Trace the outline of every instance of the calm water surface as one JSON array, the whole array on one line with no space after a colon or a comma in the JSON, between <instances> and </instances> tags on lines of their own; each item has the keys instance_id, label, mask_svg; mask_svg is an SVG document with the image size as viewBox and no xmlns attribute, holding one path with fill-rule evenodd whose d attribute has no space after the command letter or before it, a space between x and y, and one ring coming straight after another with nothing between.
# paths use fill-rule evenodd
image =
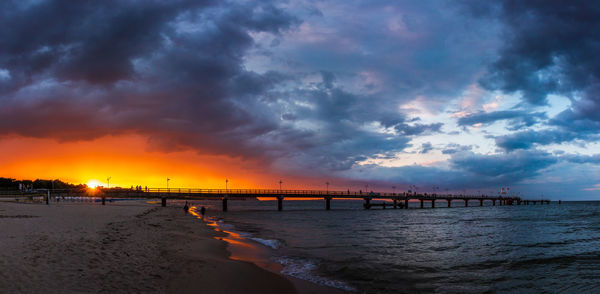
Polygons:
<instances>
[{"instance_id":1,"label":"calm water surface","mask_svg":"<svg viewBox=\"0 0 600 294\"><path fill-rule=\"evenodd\" d=\"M500 292L520 293L567 292L600 293L600 202L572 202L539 206L496 206L398 210L388 209L363 210L361 201L333 200L331 211L324 211L324 201L286 201L282 212L276 211L276 201L230 201L228 213L221 213L219 204L213 202L208 215L220 220L222 224L273 248L273 259L283 264L285 274L362 293L435 292L466 293Z\"/></svg>"}]
</instances>

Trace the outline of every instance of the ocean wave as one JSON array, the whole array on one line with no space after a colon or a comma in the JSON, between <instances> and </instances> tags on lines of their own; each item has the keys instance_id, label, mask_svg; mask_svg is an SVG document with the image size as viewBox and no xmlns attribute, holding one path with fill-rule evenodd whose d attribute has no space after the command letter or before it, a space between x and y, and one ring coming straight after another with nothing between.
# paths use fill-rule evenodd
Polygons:
<instances>
[{"instance_id":1,"label":"ocean wave","mask_svg":"<svg viewBox=\"0 0 600 294\"><path fill-rule=\"evenodd\" d=\"M285 257L278 257L273 260L283 266L282 274L314 283L319 285L331 287L352 292L356 291L356 289L341 281L331 279L320 276L316 273L317 267L315 263L304 259Z\"/></svg>"},{"instance_id":2,"label":"ocean wave","mask_svg":"<svg viewBox=\"0 0 600 294\"><path fill-rule=\"evenodd\" d=\"M240 237L246 239L256 242L273 249L277 249L282 247L283 243L279 240L265 239L256 237L251 233L242 231L238 229L235 225L223 222L222 218L216 221L216 222L220 228L226 231L236 234Z\"/></svg>"},{"instance_id":3,"label":"ocean wave","mask_svg":"<svg viewBox=\"0 0 600 294\"><path fill-rule=\"evenodd\" d=\"M280 241L276 240L265 239L254 237L248 237L248 239L252 240L259 243L269 247L273 249L277 249L281 247L282 243Z\"/></svg>"}]
</instances>

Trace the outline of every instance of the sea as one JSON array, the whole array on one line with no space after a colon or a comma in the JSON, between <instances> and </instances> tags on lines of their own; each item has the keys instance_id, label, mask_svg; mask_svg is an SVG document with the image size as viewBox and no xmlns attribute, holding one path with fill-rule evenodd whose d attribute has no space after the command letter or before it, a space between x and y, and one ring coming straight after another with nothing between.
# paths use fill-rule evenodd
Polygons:
<instances>
[{"instance_id":1,"label":"sea","mask_svg":"<svg viewBox=\"0 0 600 294\"><path fill-rule=\"evenodd\" d=\"M438 203L436 208L419 209L416 203L410 203L409 209L396 209L375 207L365 211L360 200L332 200L331 210L327 211L323 200L296 201L284 201L283 211L277 211L277 202L252 200L238 201L229 200L229 212L221 212L221 202L213 201L198 202L193 205L207 207L207 219L221 230L231 233L268 251L268 260L280 265L282 274L319 284L357 293L600 293L600 202L553 202L548 205L493 206L486 202L482 208L478 202L466 208L462 202L453 202L453 208L446 208L446 203Z\"/></svg>"}]
</instances>

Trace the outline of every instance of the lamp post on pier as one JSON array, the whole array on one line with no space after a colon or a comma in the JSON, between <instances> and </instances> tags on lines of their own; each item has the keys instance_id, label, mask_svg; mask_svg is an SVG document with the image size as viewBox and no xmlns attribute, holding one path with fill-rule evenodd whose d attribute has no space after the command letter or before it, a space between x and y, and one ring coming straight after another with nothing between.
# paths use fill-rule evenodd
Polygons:
<instances>
[{"instance_id":1,"label":"lamp post on pier","mask_svg":"<svg viewBox=\"0 0 600 294\"><path fill-rule=\"evenodd\" d=\"M225 180L226 188L226 194L228 190L228 179Z\"/></svg>"},{"instance_id":2,"label":"lamp post on pier","mask_svg":"<svg viewBox=\"0 0 600 294\"><path fill-rule=\"evenodd\" d=\"M416 196L418 188L416 185L410 185L411 189L412 187L412 191Z\"/></svg>"},{"instance_id":3,"label":"lamp post on pier","mask_svg":"<svg viewBox=\"0 0 600 294\"><path fill-rule=\"evenodd\" d=\"M169 182L171 179L167 177L166 181L167 187L167 192L170 192L169 186Z\"/></svg>"},{"instance_id":4,"label":"lamp post on pier","mask_svg":"<svg viewBox=\"0 0 600 294\"><path fill-rule=\"evenodd\" d=\"M111 177L109 177L111 176L107 177L107 188L110 188L110 183Z\"/></svg>"},{"instance_id":5,"label":"lamp post on pier","mask_svg":"<svg viewBox=\"0 0 600 294\"><path fill-rule=\"evenodd\" d=\"M282 183L283 183L281 179L280 179L279 183L280 189L280 194L282 190Z\"/></svg>"},{"instance_id":6,"label":"lamp post on pier","mask_svg":"<svg viewBox=\"0 0 600 294\"><path fill-rule=\"evenodd\" d=\"M328 182L324 183L326 184L326 194L329 194L328 189L330 183Z\"/></svg>"},{"instance_id":7,"label":"lamp post on pier","mask_svg":"<svg viewBox=\"0 0 600 294\"><path fill-rule=\"evenodd\" d=\"M395 195L396 186L392 186L393 191L393 195Z\"/></svg>"}]
</instances>

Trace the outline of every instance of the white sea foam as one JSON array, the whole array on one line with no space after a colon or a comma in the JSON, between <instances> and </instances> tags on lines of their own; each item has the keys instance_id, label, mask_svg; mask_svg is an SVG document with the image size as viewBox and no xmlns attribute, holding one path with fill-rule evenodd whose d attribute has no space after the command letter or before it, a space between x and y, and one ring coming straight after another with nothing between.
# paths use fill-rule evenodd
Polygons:
<instances>
[{"instance_id":1,"label":"white sea foam","mask_svg":"<svg viewBox=\"0 0 600 294\"><path fill-rule=\"evenodd\" d=\"M269 247L273 249L277 249L281 247L281 242L277 240L261 239L262 238L250 237L248 238L250 239L264 245Z\"/></svg>"},{"instance_id":2,"label":"white sea foam","mask_svg":"<svg viewBox=\"0 0 600 294\"><path fill-rule=\"evenodd\" d=\"M264 239L256 237L253 237L253 235L249 233L237 230L235 226L231 224L226 223L221 220L217 220L216 222L220 228L237 234L241 237L246 239L251 240L273 249L277 249L281 247L282 245L281 241L276 240Z\"/></svg>"},{"instance_id":3,"label":"white sea foam","mask_svg":"<svg viewBox=\"0 0 600 294\"><path fill-rule=\"evenodd\" d=\"M297 258L281 257L273 259L284 267L281 273L286 275L311 282L319 285L332 287L352 292L356 291L356 289L345 283L340 281L330 279L320 276L316 272L317 267L315 263L304 259Z\"/></svg>"}]
</instances>

